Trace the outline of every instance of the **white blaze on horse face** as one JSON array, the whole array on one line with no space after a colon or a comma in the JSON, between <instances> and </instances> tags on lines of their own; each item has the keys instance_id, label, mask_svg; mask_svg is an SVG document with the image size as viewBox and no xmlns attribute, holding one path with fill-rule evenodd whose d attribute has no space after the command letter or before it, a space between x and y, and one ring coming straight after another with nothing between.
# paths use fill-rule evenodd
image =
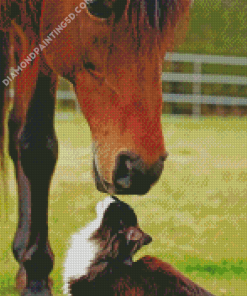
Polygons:
<instances>
[{"instance_id":1,"label":"white blaze on horse face","mask_svg":"<svg viewBox=\"0 0 247 296\"><path fill-rule=\"evenodd\" d=\"M70 295L68 290L69 286L68 284L71 279L77 279L86 274L91 263L94 260L99 248L95 241L90 240L90 238L95 231L100 227L105 212L111 203L115 201L112 197L107 197L102 201L98 202L96 209L97 216L96 219L88 224L78 232L72 235L69 248L66 257L64 264L63 280L64 282L63 290L64 294Z\"/></svg>"}]
</instances>

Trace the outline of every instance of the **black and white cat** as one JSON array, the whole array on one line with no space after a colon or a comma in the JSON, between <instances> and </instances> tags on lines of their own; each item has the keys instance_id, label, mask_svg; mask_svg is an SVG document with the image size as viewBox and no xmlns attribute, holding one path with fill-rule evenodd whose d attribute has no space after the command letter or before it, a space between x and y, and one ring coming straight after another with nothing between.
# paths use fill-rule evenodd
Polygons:
<instances>
[{"instance_id":1,"label":"black and white cat","mask_svg":"<svg viewBox=\"0 0 247 296\"><path fill-rule=\"evenodd\" d=\"M142 246L146 245L152 241L151 237L142 231L138 224L137 217L133 209L127 204L114 197L108 197L96 205L97 218L77 233L72 236L71 243L64 265L64 294L75 296L141 296L214 296L187 278L169 264L162 261L156 257L145 256L135 262L132 261L132 257Z\"/></svg>"}]
</instances>

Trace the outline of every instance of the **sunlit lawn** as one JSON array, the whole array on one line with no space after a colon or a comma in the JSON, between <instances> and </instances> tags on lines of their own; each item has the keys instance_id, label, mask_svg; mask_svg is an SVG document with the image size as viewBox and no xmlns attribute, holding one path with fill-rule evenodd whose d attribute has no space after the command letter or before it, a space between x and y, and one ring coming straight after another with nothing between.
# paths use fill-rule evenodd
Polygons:
<instances>
[{"instance_id":1,"label":"sunlit lawn","mask_svg":"<svg viewBox=\"0 0 247 296\"><path fill-rule=\"evenodd\" d=\"M154 255L173 264L186 275L218 296L247 296L247 241L246 237L247 229L246 223L247 201L247 119L229 118L222 119L216 118L193 119L186 117L174 117L168 116L163 118L164 136L170 156L165 164L165 169L161 179L155 187L145 196L119 196L133 206L139 218L139 223L153 238L153 242L139 253L136 258L148 254ZM52 273L55 295L61 295L62 280L61 271L68 240L70 235L95 217L94 207L99 200L106 196L96 191L91 174L92 160L90 136L90 132L84 119L76 115L64 120L57 120L56 125L60 146L60 154L51 189L49 214L50 240L56 257L54 269ZM0 221L0 295L18 295L14 288L14 279L18 266L14 260L11 251L11 242L13 238L17 220L17 204L13 168L11 163L10 181L11 193L10 199L9 216L10 221L6 224Z\"/></svg>"}]
</instances>

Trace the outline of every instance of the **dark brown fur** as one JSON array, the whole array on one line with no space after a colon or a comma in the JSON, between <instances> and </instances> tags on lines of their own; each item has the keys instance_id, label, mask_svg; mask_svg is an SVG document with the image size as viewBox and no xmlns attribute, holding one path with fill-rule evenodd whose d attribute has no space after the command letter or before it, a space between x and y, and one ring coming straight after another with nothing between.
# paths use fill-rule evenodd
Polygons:
<instances>
[{"instance_id":1,"label":"dark brown fur","mask_svg":"<svg viewBox=\"0 0 247 296\"><path fill-rule=\"evenodd\" d=\"M134 262L132 266L124 265L109 267L111 266L106 267L101 265L97 266L98 273L95 279L91 281L85 277L78 280L71 281L71 295L76 296L90 295L91 296L100 296L104 295L111 296L186 296L212 296L214 295L198 286L197 284L187 278L169 264L151 256L146 256Z\"/></svg>"}]
</instances>

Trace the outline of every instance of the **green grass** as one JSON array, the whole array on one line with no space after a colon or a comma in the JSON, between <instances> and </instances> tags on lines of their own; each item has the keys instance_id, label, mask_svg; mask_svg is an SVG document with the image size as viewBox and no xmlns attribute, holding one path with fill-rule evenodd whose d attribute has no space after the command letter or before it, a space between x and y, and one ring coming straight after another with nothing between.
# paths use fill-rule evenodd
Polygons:
<instances>
[{"instance_id":1,"label":"green grass","mask_svg":"<svg viewBox=\"0 0 247 296\"><path fill-rule=\"evenodd\" d=\"M160 180L146 196L118 196L133 206L139 218L139 225L153 237L153 242L144 248L137 254L136 259L146 254L154 255L172 264L189 277L218 296L247 296L247 266L246 235L247 231L246 220L247 192L247 118L208 118L196 119L185 117L163 116L162 121L166 145L170 155L165 164L164 172ZM60 147L60 157L58 162L51 189L49 215L49 234L52 247L55 254L55 266L51 275L54 281L54 295L61 295L62 279L62 266L70 235L95 217L94 208L97 202L106 196L96 191L91 175L92 165L91 138L89 129L84 119L76 115L74 119L57 121L56 126ZM11 188L9 215L10 220L6 225L0 220L0 295L18 295L14 288L14 279L18 266L11 253L11 245L17 222L17 202L13 168L11 163L9 184Z\"/></svg>"}]
</instances>

